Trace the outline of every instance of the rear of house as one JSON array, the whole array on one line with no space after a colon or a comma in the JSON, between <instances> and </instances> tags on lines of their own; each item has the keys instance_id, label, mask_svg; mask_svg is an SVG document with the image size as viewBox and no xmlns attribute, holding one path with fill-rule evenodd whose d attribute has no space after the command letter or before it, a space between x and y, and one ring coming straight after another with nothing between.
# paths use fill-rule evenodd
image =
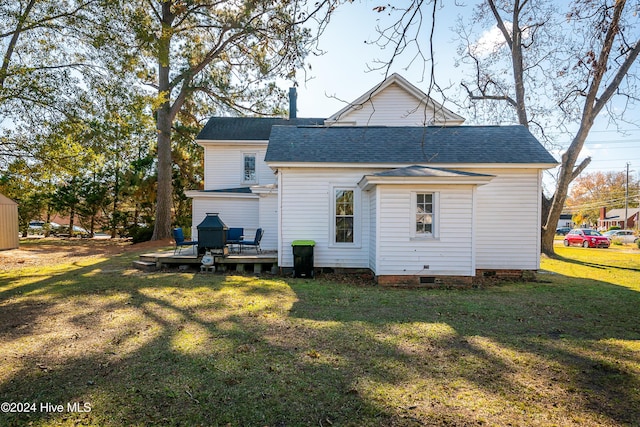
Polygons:
<instances>
[{"instance_id":1,"label":"rear of house","mask_svg":"<svg viewBox=\"0 0 640 427\"><path fill-rule=\"evenodd\" d=\"M292 267L291 242L300 239L316 240L315 267L371 269L381 283L464 281L479 274L519 274L523 271L539 269L540 246L541 172L556 162L524 127L356 127L273 127L266 163L277 171L280 208L278 246L280 267Z\"/></svg>"},{"instance_id":2,"label":"rear of house","mask_svg":"<svg viewBox=\"0 0 640 427\"><path fill-rule=\"evenodd\" d=\"M193 222L195 227L207 212L217 212L229 227L244 227L247 236L260 226L265 230L263 248L277 250L279 266L284 269L293 268L292 242L296 240L315 240L314 263L316 268L372 270L380 284L465 282L478 275L493 274L518 274L539 268L542 170L556 166L556 161L523 126L461 126L464 119L439 104L395 73L340 111L326 119L212 118L197 139L205 149L205 189L186 193L193 198Z\"/></svg>"},{"instance_id":3,"label":"rear of house","mask_svg":"<svg viewBox=\"0 0 640 427\"><path fill-rule=\"evenodd\" d=\"M205 218L207 213L218 213L228 227L243 228L246 239L251 239L259 227L265 230L261 245L264 250L277 250L277 196L276 177L272 169L268 167L264 160L272 125L310 125L323 123L323 119L302 119L215 117L210 119L205 127L198 135L197 141L204 149L204 189L187 191L186 195L192 199L192 238L197 239L197 225Z\"/></svg>"}]
</instances>

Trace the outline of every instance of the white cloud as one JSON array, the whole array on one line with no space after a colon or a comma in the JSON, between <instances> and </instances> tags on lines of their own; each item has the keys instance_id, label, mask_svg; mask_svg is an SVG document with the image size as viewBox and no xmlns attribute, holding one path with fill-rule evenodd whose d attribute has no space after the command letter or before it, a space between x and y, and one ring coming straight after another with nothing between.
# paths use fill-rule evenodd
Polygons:
<instances>
[{"instance_id":1,"label":"white cloud","mask_svg":"<svg viewBox=\"0 0 640 427\"><path fill-rule=\"evenodd\" d=\"M491 29L484 32L482 34L479 38L476 43L472 44L470 48L471 53L475 56L482 57L487 56L498 51L502 47L506 44L504 37L497 25L494 25ZM503 22L508 32L511 33L512 29L512 22Z\"/></svg>"}]
</instances>

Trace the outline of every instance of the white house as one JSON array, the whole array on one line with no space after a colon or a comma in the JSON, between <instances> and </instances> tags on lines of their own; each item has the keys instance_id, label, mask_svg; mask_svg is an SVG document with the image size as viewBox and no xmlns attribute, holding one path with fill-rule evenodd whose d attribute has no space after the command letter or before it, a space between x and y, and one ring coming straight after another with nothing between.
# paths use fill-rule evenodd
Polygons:
<instances>
[{"instance_id":1,"label":"white house","mask_svg":"<svg viewBox=\"0 0 640 427\"><path fill-rule=\"evenodd\" d=\"M187 193L193 200L193 226L197 225L207 212L217 212L229 227L244 227L246 235L258 227L265 229L264 248L277 249L279 266L283 268L293 267L291 244L295 239L315 240L314 266L319 268L370 269L381 284L408 283L435 283L464 280L487 274L518 274L539 269L542 170L556 166L556 161L523 126L462 126L463 118L444 108L399 75L395 74L328 119L211 118L197 139L205 149L205 190Z\"/></svg>"},{"instance_id":2,"label":"white house","mask_svg":"<svg viewBox=\"0 0 640 427\"><path fill-rule=\"evenodd\" d=\"M197 226L208 212L217 212L228 227L243 227L245 231L245 238L250 239L259 227L265 230L261 245L264 250L277 250L278 198L277 180L274 171L265 164L264 159L271 129L275 125L310 125L323 124L323 119L242 118L228 117L212 117L197 137L197 143L204 147L204 189L200 191L186 191L187 196L192 198L192 237L197 238Z\"/></svg>"}]
</instances>

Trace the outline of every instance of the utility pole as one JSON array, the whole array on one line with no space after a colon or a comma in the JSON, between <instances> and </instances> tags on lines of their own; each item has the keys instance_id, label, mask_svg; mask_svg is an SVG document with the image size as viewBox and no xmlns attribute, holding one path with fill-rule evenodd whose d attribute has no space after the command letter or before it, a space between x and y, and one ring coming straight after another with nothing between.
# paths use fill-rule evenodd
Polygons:
<instances>
[{"instance_id":1,"label":"utility pole","mask_svg":"<svg viewBox=\"0 0 640 427\"><path fill-rule=\"evenodd\" d=\"M625 201L625 208L624 225L623 229L627 229L628 223L628 209L629 187L629 168L630 164L631 163L627 162L626 167L626 180Z\"/></svg>"}]
</instances>

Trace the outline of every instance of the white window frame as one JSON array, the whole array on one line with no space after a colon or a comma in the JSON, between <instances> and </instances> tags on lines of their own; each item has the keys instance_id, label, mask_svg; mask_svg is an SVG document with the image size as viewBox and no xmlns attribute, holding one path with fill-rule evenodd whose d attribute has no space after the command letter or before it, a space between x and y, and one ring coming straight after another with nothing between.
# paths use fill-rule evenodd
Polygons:
<instances>
[{"instance_id":1,"label":"white window frame","mask_svg":"<svg viewBox=\"0 0 640 427\"><path fill-rule=\"evenodd\" d=\"M360 192L357 186L332 185L331 190L329 195L331 211L329 221L330 221L329 228L329 246L337 248L358 248L361 246L360 235L360 203ZM353 191L353 242L336 242L336 191Z\"/></svg>"},{"instance_id":2,"label":"white window frame","mask_svg":"<svg viewBox=\"0 0 640 427\"><path fill-rule=\"evenodd\" d=\"M242 183L249 184L256 184L258 181L258 157L256 152L243 152L242 155L241 173L242 175ZM245 166L246 158L250 156L254 157L254 179L250 180L246 179L245 170Z\"/></svg>"},{"instance_id":3,"label":"white window frame","mask_svg":"<svg viewBox=\"0 0 640 427\"><path fill-rule=\"evenodd\" d=\"M440 235L440 210L439 206L440 198L439 192L435 191L411 191L411 215L410 222L411 220L410 228L411 232L409 236L413 239L439 239ZM432 233L418 233L416 229L416 219L418 214L417 203L417 198L418 194L427 194L432 195L432 216L433 220L432 225Z\"/></svg>"}]
</instances>

